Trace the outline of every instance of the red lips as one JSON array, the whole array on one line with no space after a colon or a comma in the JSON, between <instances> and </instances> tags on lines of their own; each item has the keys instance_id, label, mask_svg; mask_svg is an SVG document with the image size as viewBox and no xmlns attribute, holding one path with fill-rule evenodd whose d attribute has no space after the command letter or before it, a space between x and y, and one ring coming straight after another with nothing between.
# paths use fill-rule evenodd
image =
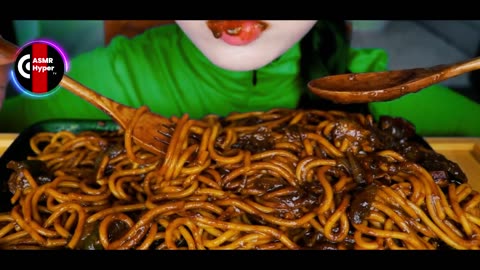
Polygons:
<instances>
[{"instance_id":1,"label":"red lips","mask_svg":"<svg viewBox=\"0 0 480 270\"><path fill-rule=\"evenodd\" d=\"M264 30L268 28L268 24L265 22L257 20L208 20L207 25L212 32L215 38L220 38L228 44L238 46L249 44L258 38Z\"/></svg>"}]
</instances>

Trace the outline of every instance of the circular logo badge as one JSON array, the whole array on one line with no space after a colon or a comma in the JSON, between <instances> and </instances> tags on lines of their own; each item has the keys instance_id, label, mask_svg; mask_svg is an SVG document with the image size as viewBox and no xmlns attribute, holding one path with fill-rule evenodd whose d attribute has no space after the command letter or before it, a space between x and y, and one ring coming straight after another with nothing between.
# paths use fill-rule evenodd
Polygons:
<instances>
[{"instance_id":1,"label":"circular logo badge","mask_svg":"<svg viewBox=\"0 0 480 270\"><path fill-rule=\"evenodd\" d=\"M53 93L53 90L57 89L62 78L67 69L67 62L64 54L59 48L59 47L51 42L43 40L37 40L25 44L17 53L17 57L12 72L12 76L18 87L23 92L32 96L42 97Z\"/></svg>"}]
</instances>

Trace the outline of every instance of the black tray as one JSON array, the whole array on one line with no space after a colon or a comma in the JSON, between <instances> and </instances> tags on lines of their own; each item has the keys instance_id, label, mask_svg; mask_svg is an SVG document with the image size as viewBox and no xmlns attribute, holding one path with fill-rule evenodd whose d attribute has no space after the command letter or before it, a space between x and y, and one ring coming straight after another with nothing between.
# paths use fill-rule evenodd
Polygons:
<instances>
[{"instance_id":1,"label":"black tray","mask_svg":"<svg viewBox=\"0 0 480 270\"><path fill-rule=\"evenodd\" d=\"M26 157L34 154L30 147L29 142L30 138L35 134L39 132L57 132L65 130L77 133L83 131L116 131L119 127L115 122L108 120L69 120L50 120L37 123L22 131L7 149L0 158L0 212L10 211L12 207L9 199L13 196L8 190L8 179L13 171L6 167L7 163L11 160L21 161L26 159Z\"/></svg>"}]
</instances>

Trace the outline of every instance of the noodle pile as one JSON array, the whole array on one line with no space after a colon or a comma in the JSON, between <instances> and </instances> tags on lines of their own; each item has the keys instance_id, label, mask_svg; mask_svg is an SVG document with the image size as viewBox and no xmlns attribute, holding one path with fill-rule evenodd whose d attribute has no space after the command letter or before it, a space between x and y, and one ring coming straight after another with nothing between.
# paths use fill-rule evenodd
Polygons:
<instances>
[{"instance_id":1,"label":"noodle pile","mask_svg":"<svg viewBox=\"0 0 480 270\"><path fill-rule=\"evenodd\" d=\"M9 180L13 208L7 213L0 213L0 249L115 249L162 250L187 249L191 250L246 249L270 250L283 249L480 249L480 194L461 178L461 173L451 173L452 163L441 169L430 170L412 158L412 154L430 153L420 145L408 144L408 129L398 129L393 118L380 124L374 122L371 116L337 111L275 109L267 112L236 113L224 118L210 115L198 121L184 117L170 119L175 125L165 156L156 156L140 148L131 141L128 130L108 133L90 132L41 132L31 138L31 146L35 153L27 162L11 161L8 166L14 171Z\"/></svg>"}]
</instances>

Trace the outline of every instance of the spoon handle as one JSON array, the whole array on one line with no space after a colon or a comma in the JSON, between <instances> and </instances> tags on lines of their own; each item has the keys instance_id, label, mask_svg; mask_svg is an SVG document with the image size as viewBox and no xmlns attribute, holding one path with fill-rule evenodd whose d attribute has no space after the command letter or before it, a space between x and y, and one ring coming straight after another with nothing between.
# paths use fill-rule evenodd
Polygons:
<instances>
[{"instance_id":1,"label":"spoon handle","mask_svg":"<svg viewBox=\"0 0 480 270\"><path fill-rule=\"evenodd\" d=\"M12 43L6 40L0 35L0 57L3 58L10 59L13 63L18 47Z\"/></svg>"},{"instance_id":2,"label":"spoon handle","mask_svg":"<svg viewBox=\"0 0 480 270\"><path fill-rule=\"evenodd\" d=\"M85 86L79 82L66 75L64 75L60 83L61 86L66 89L70 92L80 97L93 105L101 110L115 120L118 124L124 128L126 128L129 122L129 117L134 109L114 101L109 98L99 94Z\"/></svg>"},{"instance_id":3,"label":"spoon handle","mask_svg":"<svg viewBox=\"0 0 480 270\"><path fill-rule=\"evenodd\" d=\"M124 128L128 125L130 116L131 116L134 109L118 103L106 97L99 94L66 75L63 75L60 85L64 88L76 95L84 99L104 112L114 119L118 124ZM0 36L0 57L11 59L14 59L18 49L18 46L6 40Z\"/></svg>"},{"instance_id":4,"label":"spoon handle","mask_svg":"<svg viewBox=\"0 0 480 270\"><path fill-rule=\"evenodd\" d=\"M471 59L455 64L451 65L451 66L446 72L445 76L448 78L454 77L465 73L480 69L480 57L476 57L476 58Z\"/></svg>"}]
</instances>

